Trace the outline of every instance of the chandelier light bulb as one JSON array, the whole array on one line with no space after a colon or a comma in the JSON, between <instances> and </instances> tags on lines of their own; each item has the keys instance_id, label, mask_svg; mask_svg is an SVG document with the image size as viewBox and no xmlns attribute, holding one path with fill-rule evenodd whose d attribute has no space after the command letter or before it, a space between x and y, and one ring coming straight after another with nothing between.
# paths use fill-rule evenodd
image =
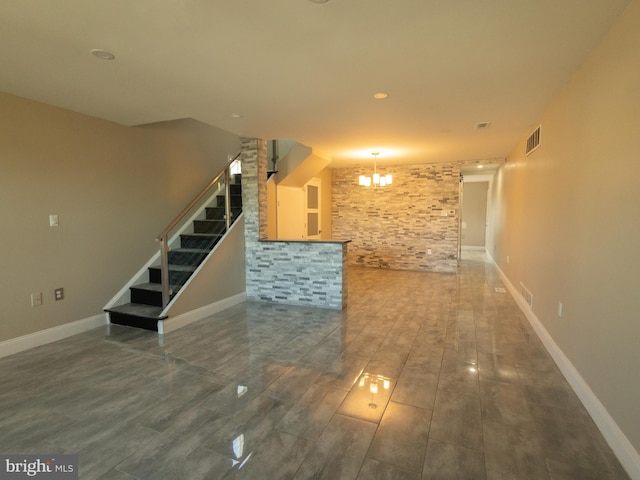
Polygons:
<instances>
[{"instance_id":1,"label":"chandelier light bulb","mask_svg":"<svg viewBox=\"0 0 640 480\"><path fill-rule=\"evenodd\" d=\"M390 174L382 175L377 172L377 158L378 152L371 152L374 157L374 172L372 176L360 175L358 178L358 184L361 186L369 187L373 185L375 189L377 187L385 187L392 184L392 175Z\"/></svg>"}]
</instances>

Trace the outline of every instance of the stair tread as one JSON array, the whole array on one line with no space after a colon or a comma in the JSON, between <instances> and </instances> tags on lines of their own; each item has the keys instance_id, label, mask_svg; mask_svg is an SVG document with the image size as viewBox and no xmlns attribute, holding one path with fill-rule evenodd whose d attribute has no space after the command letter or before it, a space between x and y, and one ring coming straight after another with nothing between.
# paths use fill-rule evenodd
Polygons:
<instances>
[{"instance_id":1,"label":"stair tread","mask_svg":"<svg viewBox=\"0 0 640 480\"><path fill-rule=\"evenodd\" d=\"M192 272L197 268L197 265L193 265L173 264L168 264L168 269L173 271ZM157 269L161 269L161 265L156 265L149 268Z\"/></svg>"},{"instance_id":2,"label":"stair tread","mask_svg":"<svg viewBox=\"0 0 640 480\"><path fill-rule=\"evenodd\" d=\"M217 236L221 236L220 234L206 233L187 233L185 234L180 234L183 236L195 236L208 237L206 236L212 237Z\"/></svg>"},{"instance_id":3,"label":"stair tread","mask_svg":"<svg viewBox=\"0 0 640 480\"><path fill-rule=\"evenodd\" d=\"M144 318L163 319L168 317L161 315L163 308L144 304L129 303L124 305L116 306L106 309L107 312L111 312L129 315Z\"/></svg>"},{"instance_id":4,"label":"stair tread","mask_svg":"<svg viewBox=\"0 0 640 480\"><path fill-rule=\"evenodd\" d=\"M193 253L208 253L209 251L208 249L196 248L186 248L180 247L178 248L174 248L170 251L174 252Z\"/></svg>"},{"instance_id":5,"label":"stair tread","mask_svg":"<svg viewBox=\"0 0 640 480\"><path fill-rule=\"evenodd\" d=\"M157 292L162 292L162 284L156 283L152 283L143 283L134 285L130 288L152 291ZM180 289L180 285L170 285L170 290L175 293Z\"/></svg>"}]
</instances>

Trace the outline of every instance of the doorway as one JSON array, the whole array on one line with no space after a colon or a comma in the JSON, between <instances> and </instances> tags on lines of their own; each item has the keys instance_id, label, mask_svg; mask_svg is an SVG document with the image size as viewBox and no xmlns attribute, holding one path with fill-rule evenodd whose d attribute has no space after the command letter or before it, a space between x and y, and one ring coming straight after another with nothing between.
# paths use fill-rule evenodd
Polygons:
<instances>
[{"instance_id":1,"label":"doorway","mask_svg":"<svg viewBox=\"0 0 640 480\"><path fill-rule=\"evenodd\" d=\"M484 251L486 247L487 223L487 202L489 183L488 181L469 181L465 178L463 184L464 194L462 204L461 229L461 240L462 250L471 250Z\"/></svg>"}]
</instances>

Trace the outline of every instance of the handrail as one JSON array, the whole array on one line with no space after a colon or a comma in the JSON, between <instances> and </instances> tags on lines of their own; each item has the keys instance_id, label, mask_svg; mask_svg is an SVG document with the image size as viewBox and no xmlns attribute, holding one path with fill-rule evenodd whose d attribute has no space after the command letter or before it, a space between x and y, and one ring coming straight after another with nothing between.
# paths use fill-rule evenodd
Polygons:
<instances>
[{"instance_id":1,"label":"handrail","mask_svg":"<svg viewBox=\"0 0 640 480\"><path fill-rule=\"evenodd\" d=\"M231 221L230 194L230 166L240 157L239 153L228 161L224 168L214 177L168 225L154 240L160 242L161 275L162 293L162 306L164 307L169 303L171 292L169 282L168 259L168 253L170 250L168 243L169 234L184 218L207 194L213 186L215 186L223 175L225 176L225 211L226 229L229 229Z\"/></svg>"}]
</instances>

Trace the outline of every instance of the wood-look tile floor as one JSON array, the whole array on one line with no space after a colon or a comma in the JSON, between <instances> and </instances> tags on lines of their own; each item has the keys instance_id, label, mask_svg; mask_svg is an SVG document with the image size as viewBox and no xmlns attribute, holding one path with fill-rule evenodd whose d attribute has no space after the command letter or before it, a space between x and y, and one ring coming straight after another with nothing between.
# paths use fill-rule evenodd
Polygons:
<instances>
[{"instance_id":1,"label":"wood-look tile floor","mask_svg":"<svg viewBox=\"0 0 640 480\"><path fill-rule=\"evenodd\" d=\"M78 453L81 479L123 480L272 479L457 479L628 479L594 424L508 293L496 293L501 280L483 257L476 254L462 261L457 274L422 273L350 268L348 308L342 311L246 303L161 337L151 332L118 326L104 327L0 360L0 453Z\"/></svg>"}]
</instances>

